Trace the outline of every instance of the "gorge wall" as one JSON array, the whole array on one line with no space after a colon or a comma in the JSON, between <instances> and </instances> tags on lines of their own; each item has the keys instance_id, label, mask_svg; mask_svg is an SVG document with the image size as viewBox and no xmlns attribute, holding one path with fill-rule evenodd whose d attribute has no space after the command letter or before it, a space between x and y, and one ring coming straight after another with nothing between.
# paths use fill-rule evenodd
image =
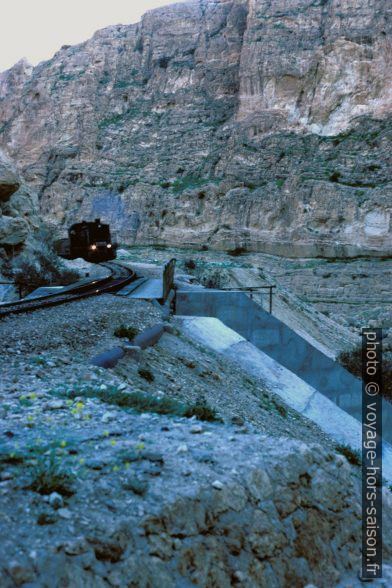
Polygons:
<instances>
[{"instance_id":1,"label":"gorge wall","mask_svg":"<svg viewBox=\"0 0 392 588\"><path fill-rule=\"evenodd\" d=\"M20 175L13 162L0 151L0 274L1 276L2 263L7 259L9 255L19 251L21 247L25 244L28 238L40 225L37 194L24 183Z\"/></svg>"},{"instance_id":2,"label":"gorge wall","mask_svg":"<svg viewBox=\"0 0 392 588\"><path fill-rule=\"evenodd\" d=\"M63 227L76 219L100 217L113 224L122 242L201 245L222 249L244 246L252 250L288 256L390 256L392 248L390 203L392 190L391 148L392 144L392 6L382 0L200 0L169 6L147 13L139 24L112 26L97 32L90 40L75 47L65 46L50 60L32 68L23 60L0 76L0 146L21 166L25 180L38 191L42 218Z\"/></svg>"}]
</instances>

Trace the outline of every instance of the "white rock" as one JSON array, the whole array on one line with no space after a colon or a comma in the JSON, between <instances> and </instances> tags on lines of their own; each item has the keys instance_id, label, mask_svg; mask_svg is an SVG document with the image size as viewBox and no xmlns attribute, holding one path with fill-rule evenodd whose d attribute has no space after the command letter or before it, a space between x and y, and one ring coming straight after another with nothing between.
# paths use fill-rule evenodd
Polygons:
<instances>
[{"instance_id":1,"label":"white rock","mask_svg":"<svg viewBox=\"0 0 392 588\"><path fill-rule=\"evenodd\" d=\"M63 518L68 520L72 518L72 514L70 510L67 508L60 508L58 511L59 516Z\"/></svg>"},{"instance_id":2,"label":"white rock","mask_svg":"<svg viewBox=\"0 0 392 588\"><path fill-rule=\"evenodd\" d=\"M195 425L194 425L190 428L190 432L193 434L198 434L203 433L203 429L201 425L197 424Z\"/></svg>"},{"instance_id":3,"label":"white rock","mask_svg":"<svg viewBox=\"0 0 392 588\"><path fill-rule=\"evenodd\" d=\"M114 419L115 418L115 414L111 412L105 412L102 417L101 420L103 423L106 423Z\"/></svg>"},{"instance_id":4,"label":"white rock","mask_svg":"<svg viewBox=\"0 0 392 588\"><path fill-rule=\"evenodd\" d=\"M49 496L49 503L54 509L58 509L62 507L64 505L64 501L62 496L58 493L56 492L52 492ZM67 509L62 509L65 510Z\"/></svg>"},{"instance_id":5,"label":"white rock","mask_svg":"<svg viewBox=\"0 0 392 588\"><path fill-rule=\"evenodd\" d=\"M58 400L54 400L50 402L47 404L47 408L51 410L55 410L64 408L66 405L64 401L60 399Z\"/></svg>"},{"instance_id":6,"label":"white rock","mask_svg":"<svg viewBox=\"0 0 392 588\"><path fill-rule=\"evenodd\" d=\"M181 444L177 449L176 453L184 453L188 452L188 446L185 444Z\"/></svg>"},{"instance_id":7,"label":"white rock","mask_svg":"<svg viewBox=\"0 0 392 588\"><path fill-rule=\"evenodd\" d=\"M14 475L10 472L5 471L7 472L2 472L0 475L0 481L5 481L13 479Z\"/></svg>"},{"instance_id":8,"label":"white rock","mask_svg":"<svg viewBox=\"0 0 392 588\"><path fill-rule=\"evenodd\" d=\"M224 486L223 483L218 480L215 480L212 484L213 488L217 489L218 490L222 490Z\"/></svg>"}]
</instances>

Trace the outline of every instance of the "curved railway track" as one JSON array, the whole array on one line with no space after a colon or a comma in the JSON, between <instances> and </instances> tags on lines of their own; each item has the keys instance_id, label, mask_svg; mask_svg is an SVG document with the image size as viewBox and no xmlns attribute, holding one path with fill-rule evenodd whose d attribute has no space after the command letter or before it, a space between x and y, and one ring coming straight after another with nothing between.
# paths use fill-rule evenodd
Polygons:
<instances>
[{"instance_id":1,"label":"curved railway track","mask_svg":"<svg viewBox=\"0 0 392 588\"><path fill-rule=\"evenodd\" d=\"M0 319L6 316L13 314L22 313L57 305L89 297L112 292L118 290L126 285L136 279L136 274L132 269L114 262L107 262L99 264L106 267L111 271L111 275L104 278L100 278L95 280L83 281L77 283L66 287L60 292L20 301L0 304Z\"/></svg>"}]
</instances>

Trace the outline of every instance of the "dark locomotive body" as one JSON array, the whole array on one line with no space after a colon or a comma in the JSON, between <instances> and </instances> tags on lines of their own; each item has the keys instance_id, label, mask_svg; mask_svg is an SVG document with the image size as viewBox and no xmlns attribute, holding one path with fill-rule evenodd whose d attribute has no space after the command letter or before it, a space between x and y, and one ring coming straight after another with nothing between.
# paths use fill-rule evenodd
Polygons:
<instances>
[{"instance_id":1,"label":"dark locomotive body","mask_svg":"<svg viewBox=\"0 0 392 588\"><path fill-rule=\"evenodd\" d=\"M95 219L94 223L84 221L74 224L69 228L68 235L68 239L64 239L57 241L56 246L57 253L61 256L68 259L73 259L81 257L90 262L97 262L115 259L116 255L117 244L112 243L109 225L100 222L100 219Z\"/></svg>"}]
</instances>

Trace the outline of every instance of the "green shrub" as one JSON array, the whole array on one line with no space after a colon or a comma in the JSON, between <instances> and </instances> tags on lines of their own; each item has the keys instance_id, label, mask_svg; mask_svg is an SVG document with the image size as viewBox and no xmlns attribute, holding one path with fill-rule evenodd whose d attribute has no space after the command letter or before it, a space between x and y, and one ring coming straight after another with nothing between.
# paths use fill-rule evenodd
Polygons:
<instances>
[{"instance_id":1,"label":"green shrub","mask_svg":"<svg viewBox=\"0 0 392 588\"><path fill-rule=\"evenodd\" d=\"M120 326L116 328L114 332L114 336L121 338L127 338L131 340L138 334L138 330L134 327L121 324Z\"/></svg>"},{"instance_id":2,"label":"green shrub","mask_svg":"<svg viewBox=\"0 0 392 588\"><path fill-rule=\"evenodd\" d=\"M133 475L127 478L123 483L123 488L127 490L131 490L133 493L141 496L145 494L148 488L148 482L140 479Z\"/></svg>"},{"instance_id":3,"label":"green shrub","mask_svg":"<svg viewBox=\"0 0 392 588\"><path fill-rule=\"evenodd\" d=\"M277 411L283 418L286 418L287 416L287 410L283 405L276 402L274 403Z\"/></svg>"},{"instance_id":4,"label":"green shrub","mask_svg":"<svg viewBox=\"0 0 392 588\"><path fill-rule=\"evenodd\" d=\"M236 248L227 251L227 254L235 257L240 256L247 252L247 249L244 247L240 246L238 247L234 247Z\"/></svg>"},{"instance_id":5,"label":"green shrub","mask_svg":"<svg viewBox=\"0 0 392 588\"><path fill-rule=\"evenodd\" d=\"M340 364L351 373L359 378L362 378L362 347L359 346L352 350L342 352L338 355L337 359ZM383 396L390 400L392 399L392 361L384 355L383 359L382 376L382 388L381 392ZM387 351L385 348L383 352Z\"/></svg>"},{"instance_id":6,"label":"green shrub","mask_svg":"<svg viewBox=\"0 0 392 588\"><path fill-rule=\"evenodd\" d=\"M57 523L57 518L54 514L50 513L43 513L45 512L38 514L37 520L37 524L41 526Z\"/></svg>"},{"instance_id":7,"label":"green shrub","mask_svg":"<svg viewBox=\"0 0 392 588\"><path fill-rule=\"evenodd\" d=\"M336 171L329 176L329 181L336 183L337 183L341 175L340 172Z\"/></svg>"},{"instance_id":8,"label":"green shrub","mask_svg":"<svg viewBox=\"0 0 392 588\"><path fill-rule=\"evenodd\" d=\"M353 450L350 446L343 444L338 444L340 445L336 445L335 450L342 455L348 460L350 464L360 467L362 464L362 462L359 451Z\"/></svg>"},{"instance_id":9,"label":"green shrub","mask_svg":"<svg viewBox=\"0 0 392 588\"><path fill-rule=\"evenodd\" d=\"M25 461L25 457L23 454L19 453L3 450L1 451L0 452L0 467L2 464L11 465L19 465L24 463Z\"/></svg>"},{"instance_id":10,"label":"green shrub","mask_svg":"<svg viewBox=\"0 0 392 588\"><path fill-rule=\"evenodd\" d=\"M190 418L194 416L199 420L214 422L222 420L218 418L216 410L207 404L197 404L188 406L184 414L185 417Z\"/></svg>"},{"instance_id":11,"label":"green shrub","mask_svg":"<svg viewBox=\"0 0 392 588\"><path fill-rule=\"evenodd\" d=\"M151 383L152 382L155 380L155 376L154 375L150 370L141 368L138 370L138 374L147 381Z\"/></svg>"},{"instance_id":12,"label":"green shrub","mask_svg":"<svg viewBox=\"0 0 392 588\"><path fill-rule=\"evenodd\" d=\"M43 456L38 458L37 463L33 468L31 480L27 488L44 495L48 495L55 491L64 496L70 496L74 494L73 484L75 476L61 464L58 458L52 450L49 456Z\"/></svg>"},{"instance_id":13,"label":"green shrub","mask_svg":"<svg viewBox=\"0 0 392 588\"><path fill-rule=\"evenodd\" d=\"M187 259L184 261L184 265L186 269L190 270L194 270L196 267L196 262L192 259Z\"/></svg>"}]
</instances>

